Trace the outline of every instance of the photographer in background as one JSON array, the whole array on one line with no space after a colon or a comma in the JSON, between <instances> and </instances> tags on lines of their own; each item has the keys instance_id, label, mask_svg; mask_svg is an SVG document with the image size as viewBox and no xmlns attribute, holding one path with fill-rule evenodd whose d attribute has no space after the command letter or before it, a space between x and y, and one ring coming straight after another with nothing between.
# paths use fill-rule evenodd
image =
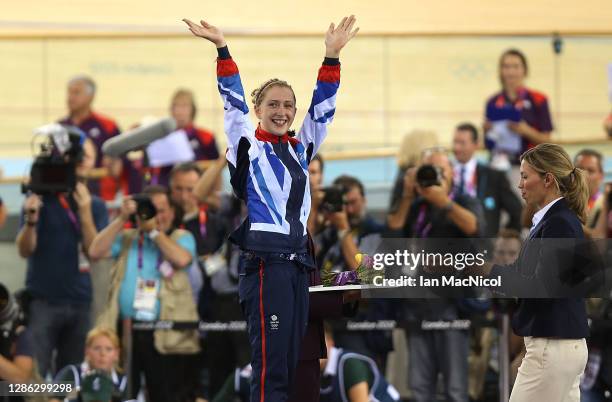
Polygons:
<instances>
[{"instance_id":1,"label":"photographer in background","mask_svg":"<svg viewBox=\"0 0 612 402\"><path fill-rule=\"evenodd\" d=\"M89 250L92 260L110 256L117 261L113 273L108 306L99 319L98 325L105 325L114 329L118 319L131 319L133 323L146 322L151 323L161 319L176 321L197 321L196 307L186 271L196 257L196 246L193 236L188 232L177 228L176 222L180 222L179 210L171 201L165 187L151 186L144 189L144 194L125 198L120 209L120 215L95 237ZM132 332L131 370L130 377L132 385L130 398L136 398L140 387L140 376L143 371L150 402L185 401L187 388L183 384L188 375L184 359L176 354L191 354L199 352L198 331L143 330L135 328ZM187 340L187 344L179 344L181 351L163 345L161 338L178 331L177 336ZM123 228L132 215L136 215L137 230ZM166 283L173 283L173 293L166 291Z\"/></svg>"},{"instance_id":2,"label":"photographer in background","mask_svg":"<svg viewBox=\"0 0 612 402\"><path fill-rule=\"evenodd\" d=\"M354 256L359 253L373 254L380 241L380 235L383 230L383 225L375 220L371 215L367 214L367 203L363 184L355 177L344 175L335 179L331 187L326 188L324 197L320 204L319 211L324 217L326 227L318 240L320 247L317 251L317 260L321 265L323 270L339 271L354 270L359 266Z\"/></svg>"},{"instance_id":3,"label":"photographer in background","mask_svg":"<svg viewBox=\"0 0 612 402\"><path fill-rule=\"evenodd\" d=\"M395 213L388 215L387 222L389 229L393 231L401 231L404 237L474 237L480 234L484 225L482 209L477 199L466 194L458 195L453 194L453 169L447 154L439 148L423 151L423 162L420 168L412 168L407 171L404 180L404 187L399 207ZM418 228L413 228L421 209L428 214L428 220L421 222ZM421 183L419 176L423 176Z\"/></svg>"},{"instance_id":4,"label":"photographer in background","mask_svg":"<svg viewBox=\"0 0 612 402\"><path fill-rule=\"evenodd\" d=\"M421 167L407 170L404 180L404 189L398 210L388 216L388 228L400 237L413 238L439 238L443 239L477 237L483 232L484 225L482 207L478 200L466 194L459 195L453 194L453 169L448 155L441 149L424 150ZM460 329L426 330L421 329L422 321L452 321L460 318L464 307L460 299L415 299L407 301L403 313L406 320L415 322L416 326L408 335L409 363L409 382L414 400L418 402L435 400L439 373L443 375L445 400L456 402L468 402L468 373L469 331Z\"/></svg>"},{"instance_id":5,"label":"photographer in background","mask_svg":"<svg viewBox=\"0 0 612 402\"><path fill-rule=\"evenodd\" d=\"M5 381L15 383L22 383L30 381L33 376L33 364L32 341L29 332L23 324L24 318L20 307L15 298L4 285L0 282L0 381ZM7 397L8 399L0 398L2 401L7 400L12 402L23 401L23 397Z\"/></svg>"},{"instance_id":6,"label":"photographer in background","mask_svg":"<svg viewBox=\"0 0 612 402\"><path fill-rule=\"evenodd\" d=\"M77 158L76 174L79 179L73 193L47 193L43 195L31 194L24 201L21 225L16 241L20 256L28 259L26 281L26 286L33 299L30 306L30 325L35 353L40 373L44 377L49 370L82 361L85 337L90 326L90 306L92 298L92 288L87 250L96 235L108 222L107 212L103 200L90 194L82 178L87 176L95 161L95 149L91 141L85 140L82 146L82 158ZM53 350L57 351L55 366L51 366Z\"/></svg>"}]
</instances>

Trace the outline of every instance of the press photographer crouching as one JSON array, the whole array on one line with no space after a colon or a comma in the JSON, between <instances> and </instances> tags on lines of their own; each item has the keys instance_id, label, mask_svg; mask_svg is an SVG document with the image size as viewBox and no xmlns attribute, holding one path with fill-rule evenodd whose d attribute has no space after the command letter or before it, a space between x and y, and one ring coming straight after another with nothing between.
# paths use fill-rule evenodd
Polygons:
<instances>
[{"instance_id":1,"label":"press photographer crouching","mask_svg":"<svg viewBox=\"0 0 612 402\"><path fill-rule=\"evenodd\" d=\"M23 383L28 382L32 379L34 370L33 365L32 340L29 332L24 325L25 323L25 317L19 304L16 299L3 284L0 283L0 381L6 381L14 383ZM23 401L21 397L12 396L8 397L0 397L0 401L10 401L12 402Z\"/></svg>"},{"instance_id":2,"label":"press photographer crouching","mask_svg":"<svg viewBox=\"0 0 612 402\"><path fill-rule=\"evenodd\" d=\"M95 237L89 250L91 258L96 259L111 256L115 261L111 275L111 283L107 307L98 320L98 325L116 329L119 318L123 320L122 330L124 343L122 347L131 358L122 364L130 368L129 398L136 398L140 387L140 374L144 373L149 402L165 402L178 400L177 389L173 387L186 375L181 368L182 360L179 355L191 354L199 352L198 330L139 329L135 324L152 323L158 320L198 322L198 316L187 271L196 255L195 240L189 232L176 228L181 216L179 210L171 201L165 187L153 186L145 188L142 195L127 197L122 203L119 216ZM125 224L135 215L136 229L124 229ZM129 338L127 322L135 326ZM131 343L131 349L125 346Z\"/></svg>"},{"instance_id":3,"label":"press photographer crouching","mask_svg":"<svg viewBox=\"0 0 612 402\"><path fill-rule=\"evenodd\" d=\"M87 250L96 235L108 222L107 211L101 198L90 195L84 179L93 166L96 157L94 145L80 132L75 129L52 124L37 130L37 134L46 140L33 164L29 182L24 188L29 194L24 203L20 230L16 239L19 255L28 259L26 281L26 287L33 299L30 306L30 325L35 355L40 373L44 377L49 371L53 375L58 368L82 361L85 337L90 327L90 307L92 296L92 288ZM53 350L57 351L55 365L52 365Z\"/></svg>"}]
</instances>

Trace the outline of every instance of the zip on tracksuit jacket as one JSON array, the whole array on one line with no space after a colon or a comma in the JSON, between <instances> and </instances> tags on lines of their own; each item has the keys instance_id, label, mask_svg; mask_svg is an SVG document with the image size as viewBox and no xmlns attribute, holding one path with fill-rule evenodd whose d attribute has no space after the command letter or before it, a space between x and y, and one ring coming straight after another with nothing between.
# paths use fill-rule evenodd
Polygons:
<instances>
[{"instance_id":1,"label":"zip on tracksuit jacket","mask_svg":"<svg viewBox=\"0 0 612 402\"><path fill-rule=\"evenodd\" d=\"M327 125L332 122L335 111L336 97L340 76L339 59L326 58L320 68L310 107L296 138L285 135L281 137L268 133L260 128L255 129L248 115L248 107L237 66L230 56L228 48L218 49L217 74L218 88L224 103L225 114L224 122L228 143L227 157L230 167L232 187L237 196L246 202L248 215L242 225L229 238L245 250L285 253L307 253L306 227L311 201L308 177L308 164L319 148L327 133Z\"/></svg>"}]
</instances>

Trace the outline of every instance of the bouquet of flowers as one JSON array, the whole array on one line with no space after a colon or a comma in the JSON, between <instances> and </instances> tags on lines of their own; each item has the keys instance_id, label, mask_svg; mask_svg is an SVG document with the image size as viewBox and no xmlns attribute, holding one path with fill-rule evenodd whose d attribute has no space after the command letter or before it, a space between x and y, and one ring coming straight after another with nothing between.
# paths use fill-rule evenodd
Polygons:
<instances>
[{"instance_id":1,"label":"bouquet of flowers","mask_svg":"<svg viewBox=\"0 0 612 402\"><path fill-rule=\"evenodd\" d=\"M363 284L372 284L375 276L381 275L382 273L373 269L373 259L368 255L359 253L354 257L359 265L355 270L338 272L333 272L329 270L322 271L321 275L323 286L337 286Z\"/></svg>"}]
</instances>

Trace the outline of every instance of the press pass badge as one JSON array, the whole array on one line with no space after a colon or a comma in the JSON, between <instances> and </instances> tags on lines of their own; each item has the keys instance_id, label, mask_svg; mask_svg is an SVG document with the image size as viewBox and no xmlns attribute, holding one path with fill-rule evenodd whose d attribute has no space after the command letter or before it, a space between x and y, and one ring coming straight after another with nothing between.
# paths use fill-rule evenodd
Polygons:
<instances>
[{"instance_id":1,"label":"press pass badge","mask_svg":"<svg viewBox=\"0 0 612 402\"><path fill-rule=\"evenodd\" d=\"M79 243L78 248L79 252L78 257L78 264L79 272L84 273L90 272L90 263L88 259L83 251L83 247L81 243Z\"/></svg>"},{"instance_id":2,"label":"press pass badge","mask_svg":"<svg viewBox=\"0 0 612 402\"><path fill-rule=\"evenodd\" d=\"M150 321L155 319L155 311L159 290L159 280L146 280L142 278L137 278L136 289L133 306L136 311L136 316L134 318L145 321Z\"/></svg>"}]
</instances>

